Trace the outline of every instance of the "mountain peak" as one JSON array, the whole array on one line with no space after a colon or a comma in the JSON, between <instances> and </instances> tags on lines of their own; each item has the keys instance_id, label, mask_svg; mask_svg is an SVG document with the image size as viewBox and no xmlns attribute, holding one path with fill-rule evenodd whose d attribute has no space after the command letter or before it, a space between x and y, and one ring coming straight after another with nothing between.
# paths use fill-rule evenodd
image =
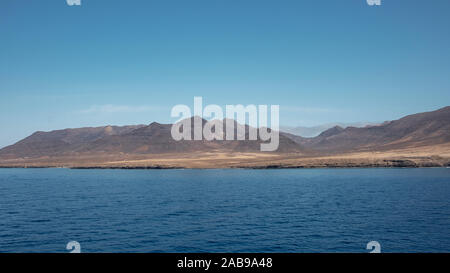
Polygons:
<instances>
[{"instance_id":1,"label":"mountain peak","mask_svg":"<svg viewBox=\"0 0 450 273\"><path fill-rule=\"evenodd\" d=\"M339 126L335 126L323 132L318 136L321 137L328 137L339 134L340 133L345 130L343 127Z\"/></svg>"}]
</instances>

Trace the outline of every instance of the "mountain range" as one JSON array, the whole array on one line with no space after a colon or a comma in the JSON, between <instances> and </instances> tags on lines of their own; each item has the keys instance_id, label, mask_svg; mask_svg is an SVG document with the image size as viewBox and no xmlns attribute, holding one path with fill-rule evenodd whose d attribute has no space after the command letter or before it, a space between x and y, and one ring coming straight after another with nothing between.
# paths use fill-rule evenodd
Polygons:
<instances>
[{"instance_id":1,"label":"mountain range","mask_svg":"<svg viewBox=\"0 0 450 273\"><path fill-rule=\"evenodd\" d=\"M235 127L244 126L247 140L241 141L234 140L230 141L191 141L187 140L175 141L171 136L172 124L162 124L154 122L148 125L118 126L109 126L90 128L67 129L48 132L36 132L28 137L0 150L0 167L215 167L264 167L367 166L392 166L396 162L412 162L418 166L426 165L441 166L450 165L450 106L434 111L410 115L398 120L362 127L347 127L335 126L324 131L317 136L308 138L280 131L280 143L277 151L268 153L259 152L262 139L248 140L249 126L235 123Z\"/></svg>"},{"instance_id":2,"label":"mountain range","mask_svg":"<svg viewBox=\"0 0 450 273\"><path fill-rule=\"evenodd\" d=\"M410 148L450 143L450 107L446 107L435 111L410 115L394 121L386 122L380 125L368 126L362 128L352 127L343 128L338 125L323 132L319 136L312 138L306 138L290 135L286 135L293 140L304 147L324 153L339 153L353 151L382 151L393 150L403 148Z\"/></svg>"},{"instance_id":3,"label":"mountain range","mask_svg":"<svg viewBox=\"0 0 450 273\"><path fill-rule=\"evenodd\" d=\"M331 128L338 126L343 128L352 127L358 127L356 128L371 126L379 125L381 123L365 122L357 122L353 123L330 123L314 126L309 127L303 126L291 127L293 126L282 126L280 127L280 131L287 133L304 137L309 138L315 137L319 135L323 132Z\"/></svg>"}]
</instances>

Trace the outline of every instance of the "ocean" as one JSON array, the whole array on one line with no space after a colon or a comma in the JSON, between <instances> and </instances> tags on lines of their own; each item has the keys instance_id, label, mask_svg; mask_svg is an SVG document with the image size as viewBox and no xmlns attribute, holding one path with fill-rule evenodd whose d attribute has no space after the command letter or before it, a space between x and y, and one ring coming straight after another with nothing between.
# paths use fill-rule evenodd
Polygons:
<instances>
[{"instance_id":1,"label":"ocean","mask_svg":"<svg viewBox=\"0 0 450 273\"><path fill-rule=\"evenodd\" d=\"M0 252L69 252L66 248L67 242L76 241L81 245L81 252L293 252L369 252L366 248L368 241L378 241L382 252L450 252L450 168L405 169L288 169L265 170L227 169L199 170L106 170L44 169L0 169Z\"/></svg>"}]
</instances>

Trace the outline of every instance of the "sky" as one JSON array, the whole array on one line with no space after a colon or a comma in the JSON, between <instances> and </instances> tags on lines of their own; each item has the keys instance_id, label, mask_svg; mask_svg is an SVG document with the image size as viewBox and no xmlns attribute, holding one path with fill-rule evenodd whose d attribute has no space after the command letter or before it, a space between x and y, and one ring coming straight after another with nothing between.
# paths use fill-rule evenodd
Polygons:
<instances>
[{"instance_id":1,"label":"sky","mask_svg":"<svg viewBox=\"0 0 450 273\"><path fill-rule=\"evenodd\" d=\"M160 123L174 122L169 110L178 103L193 106L193 96L202 96L204 104L253 104L280 105L280 124L286 126L311 126L334 122L379 122L396 119L409 114L434 110L450 104L450 0L382 0L382 6L370 6L363 0L110 0L81 0L81 6L68 6L65 0L2 0L0 6L0 147L12 144L36 131L93 126Z\"/></svg>"}]
</instances>

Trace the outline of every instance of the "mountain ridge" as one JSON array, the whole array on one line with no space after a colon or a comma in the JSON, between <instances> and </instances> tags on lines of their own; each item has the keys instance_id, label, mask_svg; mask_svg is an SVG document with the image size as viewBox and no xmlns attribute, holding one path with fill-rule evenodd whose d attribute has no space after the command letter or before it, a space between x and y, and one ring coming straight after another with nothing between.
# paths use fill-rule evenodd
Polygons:
<instances>
[{"instance_id":1,"label":"mountain ridge","mask_svg":"<svg viewBox=\"0 0 450 273\"><path fill-rule=\"evenodd\" d=\"M175 141L171 136L172 124L164 124L153 122L148 125L89 127L43 132L38 131L10 146L0 149L0 166L76 166L130 166L165 165L187 167L216 167L247 166L259 164L263 166L310 166L316 166L312 162L318 162L317 166L400 166L413 166L412 163L397 163L401 162L419 162L417 166L445 166L450 157L450 105L439 110L409 115L400 119L362 128L350 127L343 128L338 126L330 128L314 138L306 138L288 133L280 132L279 139L279 148L276 152L266 153L260 151L261 139L248 140L250 127L234 122L236 134L239 126L244 127L245 141L234 140L194 141L187 140ZM191 117L191 136L193 136L194 121L195 117ZM226 122L223 130L226 135ZM203 126L207 120L202 120Z\"/></svg>"},{"instance_id":2,"label":"mountain ridge","mask_svg":"<svg viewBox=\"0 0 450 273\"><path fill-rule=\"evenodd\" d=\"M349 127L341 130L337 130L333 128L326 131L317 137L309 139L305 138L296 138L295 141L307 148L320 151L338 152L368 150L383 150L403 148L414 146L421 146L441 144L450 142L450 106L448 106L437 110L409 115L399 119L378 125L361 128Z\"/></svg>"},{"instance_id":3,"label":"mountain ridge","mask_svg":"<svg viewBox=\"0 0 450 273\"><path fill-rule=\"evenodd\" d=\"M12 145L6 147L0 150L0 157L9 157L7 158L73 155L86 153L137 154L153 154L158 153L212 151L218 150L235 151L249 151L258 152L260 148L260 144L264 142L258 138L256 141L249 140L248 132L250 127L247 125L240 125L235 120L235 134L239 126L243 126L246 133L245 140L240 141L234 140L212 141L208 141L204 139L199 141L187 140L176 141L171 136L171 132L172 124L164 124L153 122L148 125L114 126L91 127L57 130L46 132L37 131L30 136ZM279 152L300 152L300 146L285 136L280 136L280 141ZM193 138L194 121L195 117L191 117L191 133ZM226 124L224 124L224 139L226 136ZM202 122L203 126L207 121L203 119Z\"/></svg>"}]
</instances>

